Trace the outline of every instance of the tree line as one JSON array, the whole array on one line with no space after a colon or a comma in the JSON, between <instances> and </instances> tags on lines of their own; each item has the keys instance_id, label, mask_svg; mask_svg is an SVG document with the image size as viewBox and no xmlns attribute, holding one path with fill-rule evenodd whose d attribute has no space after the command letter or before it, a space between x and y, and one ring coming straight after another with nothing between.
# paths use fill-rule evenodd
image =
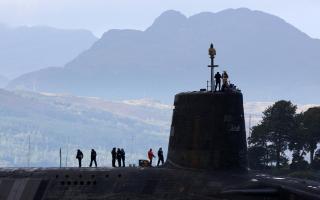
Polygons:
<instances>
[{"instance_id":1,"label":"tree line","mask_svg":"<svg viewBox=\"0 0 320 200\"><path fill-rule=\"evenodd\" d=\"M313 107L301 113L297 113L297 106L293 104L289 101L281 100L268 107L263 113L262 120L259 124L251 128L251 134L248 140L248 157L249 167L252 169L269 169L273 167L280 168L288 167L291 169L306 169L310 168L315 169L320 169L320 150L317 150L317 146L320 141L320 107ZM292 152L292 159L290 163L287 155L288 151ZM308 153L310 157L308 162L305 160Z\"/></svg>"}]
</instances>

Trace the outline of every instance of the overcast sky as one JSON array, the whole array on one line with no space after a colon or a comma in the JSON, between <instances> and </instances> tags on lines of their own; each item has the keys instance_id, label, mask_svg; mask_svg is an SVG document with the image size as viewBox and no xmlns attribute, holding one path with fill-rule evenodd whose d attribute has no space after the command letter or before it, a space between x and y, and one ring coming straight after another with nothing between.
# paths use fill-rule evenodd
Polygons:
<instances>
[{"instance_id":1,"label":"overcast sky","mask_svg":"<svg viewBox=\"0 0 320 200\"><path fill-rule=\"evenodd\" d=\"M109 29L116 28L131 28L143 30L149 26L158 15L167 10L172 9L180 11L188 16L204 11L216 12L224 9L231 8L247 7L251 9L264 11L278 16L284 19L312 37L320 38L320 0L218 0L122 0L0 0L0 23L17 26L18 25L44 25L62 28L81 28L91 30L98 36Z\"/></svg>"}]
</instances>

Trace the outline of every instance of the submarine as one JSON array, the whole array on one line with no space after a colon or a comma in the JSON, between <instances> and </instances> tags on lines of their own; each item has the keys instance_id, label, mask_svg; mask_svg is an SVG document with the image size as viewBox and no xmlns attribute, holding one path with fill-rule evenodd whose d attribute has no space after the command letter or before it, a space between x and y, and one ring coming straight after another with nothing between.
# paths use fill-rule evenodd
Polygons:
<instances>
[{"instance_id":1,"label":"submarine","mask_svg":"<svg viewBox=\"0 0 320 200\"><path fill-rule=\"evenodd\" d=\"M0 168L0 200L65 200L69 199L82 200L86 199L95 200L167 200L227 200L231 199L240 200L305 200L320 199L320 184L316 182L284 177L276 177L248 169L247 158L247 147L242 92L234 86L224 87L222 91L215 91L213 79L215 65L214 60L216 52L212 44L208 50L212 63L208 66L211 70L211 88L190 92L183 92L175 95L167 158L164 165L160 167L97 168Z\"/></svg>"}]
</instances>

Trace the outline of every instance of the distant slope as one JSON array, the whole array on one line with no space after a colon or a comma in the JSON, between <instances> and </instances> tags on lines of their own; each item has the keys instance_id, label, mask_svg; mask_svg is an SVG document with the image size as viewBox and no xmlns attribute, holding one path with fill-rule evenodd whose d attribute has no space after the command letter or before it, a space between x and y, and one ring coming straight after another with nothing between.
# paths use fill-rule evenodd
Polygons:
<instances>
[{"instance_id":1,"label":"distant slope","mask_svg":"<svg viewBox=\"0 0 320 200\"><path fill-rule=\"evenodd\" d=\"M319 91L320 81L318 75L320 71L320 40L310 38L310 37L278 17L258 11L254 11L247 9L230 9L215 13L201 13L188 18L176 11L168 11L159 16L151 26L145 31L129 30L110 30L88 50L84 52L69 63L63 68L53 68L26 74L10 82L8 88L16 88L35 89L39 91L64 92L90 96L98 96L116 99L122 99L148 97L164 100L169 102L175 93L186 90L197 90L204 87L209 77L209 70L207 66L209 62L207 52L210 42L213 42L217 50L216 64L220 64L219 71L228 70L231 80L243 90L246 100L255 101L274 101L280 99L288 99L303 103L316 103L320 97Z\"/></svg>"},{"instance_id":2,"label":"distant slope","mask_svg":"<svg viewBox=\"0 0 320 200\"><path fill-rule=\"evenodd\" d=\"M90 149L95 148L98 153L98 166L111 164L110 150L114 147L123 147L126 151L127 161L137 163L137 159L146 158L146 151L150 148L158 149L160 146L164 148L166 154L169 136L172 113L172 106L148 99L130 100L116 102L92 97L81 97L63 94L39 93L16 91L13 92L0 89L0 167L11 166L27 166L28 154L28 141L30 136L31 158L31 166L58 166L59 162L59 148L62 148L63 158L63 166L68 152L68 166L76 166L75 153L78 148L82 149L84 153L85 165L89 162ZM264 109L272 104L272 102L246 102L244 105L247 131L249 128L249 122L252 126L257 124L261 118L261 114ZM303 111L312 106L318 105L298 105L298 112Z\"/></svg>"},{"instance_id":3,"label":"distant slope","mask_svg":"<svg viewBox=\"0 0 320 200\"><path fill-rule=\"evenodd\" d=\"M6 77L0 75L0 88L2 88L6 86L9 81Z\"/></svg>"},{"instance_id":4,"label":"distant slope","mask_svg":"<svg viewBox=\"0 0 320 200\"><path fill-rule=\"evenodd\" d=\"M84 30L66 30L40 26L32 27L9 27L4 25L0 25L0 73L10 78L45 67L54 66L62 66L82 52L90 47L97 39L91 32Z\"/></svg>"},{"instance_id":5,"label":"distant slope","mask_svg":"<svg viewBox=\"0 0 320 200\"><path fill-rule=\"evenodd\" d=\"M155 102L147 105L134 105L129 102L117 102L107 101L96 98L86 98L67 95L41 94L17 91L11 92L0 89L0 145L1 149L0 154L0 167L7 166L27 166L28 144L29 135L31 142L31 166L58 166L59 160L59 148L61 147L63 152L64 160L68 150L69 153L69 166L75 166L76 164L74 157L77 149L82 149L85 155L85 165L87 165L91 148L95 148L98 153L98 160L99 166L104 165L110 165L111 161L110 151L114 147L120 147L126 149L128 162L144 158L146 151L150 148L157 148L161 146L166 149L167 145L171 114L171 107L159 107L160 104Z\"/></svg>"}]
</instances>

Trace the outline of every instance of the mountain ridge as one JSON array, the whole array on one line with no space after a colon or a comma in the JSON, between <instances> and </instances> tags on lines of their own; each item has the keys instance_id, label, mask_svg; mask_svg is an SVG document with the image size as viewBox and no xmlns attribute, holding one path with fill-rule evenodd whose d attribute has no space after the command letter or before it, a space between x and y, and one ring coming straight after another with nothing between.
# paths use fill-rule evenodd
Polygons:
<instances>
[{"instance_id":1,"label":"mountain ridge","mask_svg":"<svg viewBox=\"0 0 320 200\"><path fill-rule=\"evenodd\" d=\"M303 103L315 103L319 97L311 92L319 88L319 81L315 74L320 73L317 67L320 63L320 59L317 54L320 50L320 40L312 38L280 18L263 12L242 8L240 9L230 9L215 13L202 13L187 17L176 11L168 11L158 17L152 25L144 31L134 30L111 30L107 32L89 49L85 51L68 63L53 76L47 71L30 73L28 78L21 77L11 81L8 87L12 89L20 85L30 90L32 81L38 82L39 91L60 92L68 92L86 96L98 96L117 99L127 99L148 97L166 101L179 91L197 90L204 87L209 75L207 67L209 61L206 50L212 41L217 49L216 63L221 66L218 70L227 70L231 76L231 81L240 87L245 93L247 99L251 101L273 101L284 98ZM308 72L308 78L302 77L301 67Z\"/></svg>"},{"instance_id":2,"label":"mountain ridge","mask_svg":"<svg viewBox=\"0 0 320 200\"><path fill-rule=\"evenodd\" d=\"M90 31L82 29L62 29L45 26L20 26L14 27L3 25L0 28L0 37L2 41L0 43L0 58L1 56L0 64L1 66L0 73L10 78L13 78L22 74L25 73L51 66L62 66L75 57L84 50L89 48L97 39Z\"/></svg>"}]
</instances>

